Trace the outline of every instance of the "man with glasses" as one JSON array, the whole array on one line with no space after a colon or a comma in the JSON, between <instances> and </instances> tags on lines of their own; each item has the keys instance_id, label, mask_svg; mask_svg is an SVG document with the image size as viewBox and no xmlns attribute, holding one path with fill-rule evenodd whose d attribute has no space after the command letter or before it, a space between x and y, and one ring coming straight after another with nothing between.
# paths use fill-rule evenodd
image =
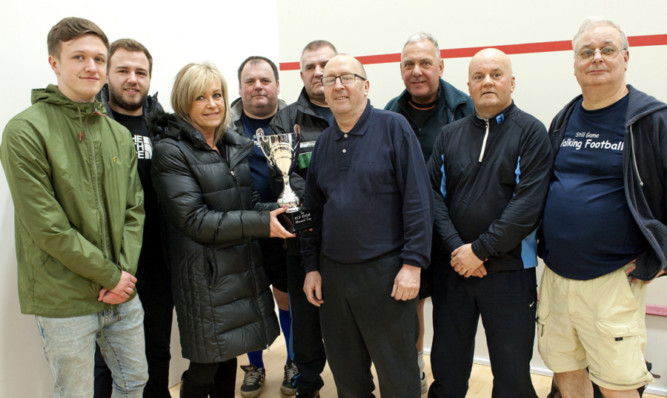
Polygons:
<instances>
[{"instance_id":1,"label":"man with glasses","mask_svg":"<svg viewBox=\"0 0 667 398\"><path fill-rule=\"evenodd\" d=\"M338 55L327 62L322 80L325 98L337 122L323 132L314 148L306 182L304 205L312 209L313 217L322 222L314 230L303 233L301 243L306 276L304 290L309 301L319 307L324 343L339 397L370 397L375 389L370 369L372 360L378 373L382 398L416 398L420 396L419 372L416 345L418 327L416 306L421 269L429 263L432 226L432 196L419 143L405 118L393 112L374 109L367 100L369 85L364 69L359 61L348 55Z\"/></svg>"},{"instance_id":2,"label":"man with glasses","mask_svg":"<svg viewBox=\"0 0 667 398\"><path fill-rule=\"evenodd\" d=\"M662 274L667 264L667 196L665 171L667 167L667 105L624 83L629 56L627 36L613 21L590 17L584 21L573 40L575 75L583 94L572 100L554 119L549 130L555 161L544 212L540 253L546 265L540 286L540 301L538 309L538 338L540 355L554 375L562 397L593 397L591 380L597 384L605 397L639 397L637 389L653 380L643 360L646 339L645 320L645 284Z\"/></svg>"},{"instance_id":3,"label":"man with glasses","mask_svg":"<svg viewBox=\"0 0 667 398\"><path fill-rule=\"evenodd\" d=\"M333 44L325 40L313 40L302 49L300 65L300 76L305 86L296 102L279 111L271 121L271 131L275 134L284 134L293 132L297 124L300 129L300 139L299 152L294 161L290 175L290 185L299 198L303 198L306 175L314 145L321 132L334 123L334 118L324 98L324 87L321 81L325 65L337 52ZM326 358L319 321L319 310L309 303L303 291L305 272L301 262L299 239L290 239L286 241L287 255L287 273L290 310L292 321L292 349L299 374L295 379L297 397L317 398L320 390L324 384L321 375L326 363Z\"/></svg>"}]
</instances>

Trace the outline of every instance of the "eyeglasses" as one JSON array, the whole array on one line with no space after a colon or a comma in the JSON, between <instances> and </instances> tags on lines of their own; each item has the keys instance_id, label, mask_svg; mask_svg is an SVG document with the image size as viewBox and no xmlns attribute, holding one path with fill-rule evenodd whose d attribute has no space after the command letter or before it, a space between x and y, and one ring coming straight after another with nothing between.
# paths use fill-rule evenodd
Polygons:
<instances>
[{"instance_id":1,"label":"eyeglasses","mask_svg":"<svg viewBox=\"0 0 667 398\"><path fill-rule=\"evenodd\" d=\"M330 86L334 85L337 79L339 79L343 85L349 85L355 82L355 79L358 78L362 80L366 80L367 79L357 74L345 74L337 76L328 76L321 78L321 82L323 86Z\"/></svg>"},{"instance_id":2,"label":"eyeglasses","mask_svg":"<svg viewBox=\"0 0 667 398\"><path fill-rule=\"evenodd\" d=\"M608 46L604 47L595 49L589 48L581 50L575 54L579 57L579 58L583 60L587 60L593 58L598 50L602 58L611 59L616 57L621 50L614 46Z\"/></svg>"}]
</instances>

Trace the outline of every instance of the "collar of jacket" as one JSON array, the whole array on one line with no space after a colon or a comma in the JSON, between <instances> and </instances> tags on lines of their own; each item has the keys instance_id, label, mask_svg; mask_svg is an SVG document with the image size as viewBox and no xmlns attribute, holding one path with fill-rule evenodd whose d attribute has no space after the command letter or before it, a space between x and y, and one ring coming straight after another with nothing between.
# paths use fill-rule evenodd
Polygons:
<instances>
[{"instance_id":1,"label":"collar of jacket","mask_svg":"<svg viewBox=\"0 0 667 398\"><path fill-rule=\"evenodd\" d=\"M147 95L143 108L143 114L146 119L150 114L158 112L163 112L163 109L161 105L158 100L158 94L157 92L153 95ZM107 115L112 118L115 119L114 113L109 104L109 92L108 83L103 86L101 91L97 94L96 99L104 104L104 109Z\"/></svg>"},{"instance_id":2,"label":"collar of jacket","mask_svg":"<svg viewBox=\"0 0 667 398\"><path fill-rule=\"evenodd\" d=\"M513 114L516 107L513 101L510 105L492 117L488 118L489 127L491 128L495 126L501 125L511 118ZM484 127L486 125L487 119L481 118L475 111L473 115L473 122L476 126L480 127Z\"/></svg>"},{"instance_id":3,"label":"collar of jacket","mask_svg":"<svg viewBox=\"0 0 667 398\"><path fill-rule=\"evenodd\" d=\"M150 116L147 121L150 132L159 139L165 137L171 138L177 141L184 140L190 142L193 147L202 150L212 150L208 145L202 133L177 115L163 112L159 112ZM231 128L228 128L223 135L220 142L222 146L232 147L236 149L231 155L229 164L233 165L247 156L251 150L254 144L251 140L246 137L235 134Z\"/></svg>"},{"instance_id":4,"label":"collar of jacket","mask_svg":"<svg viewBox=\"0 0 667 398\"><path fill-rule=\"evenodd\" d=\"M324 120L324 118L317 114L313 107L315 105L311 101L304 87L301 91L300 95L297 99L296 103L300 111L312 117Z\"/></svg>"},{"instance_id":5,"label":"collar of jacket","mask_svg":"<svg viewBox=\"0 0 667 398\"><path fill-rule=\"evenodd\" d=\"M243 113L242 99L239 97L232 102L230 106L231 117L234 124L237 128L241 123L241 117ZM286 107L287 105L285 101L279 98L278 101L278 111Z\"/></svg>"},{"instance_id":6,"label":"collar of jacket","mask_svg":"<svg viewBox=\"0 0 667 398\"><path fill-rule=\"evenodd\" d=\"M448 108L453 112L458 107L467 103L466 97L462 97L454 87L441 78L439 79L438 96L436 107L436 109L440 110ZM405 109L409 106L408 102L411 98L411 96L407 89L404 89L397 101L402 108Z\"/></svg>"},{"instance_id":7,"label":"collar of jacket","mask_svg":"<svg viewBox=\"0 0 667 398\"><path fill-rule=\"evenodd\" d=\"M92 115L99 116L105 116L103 104L98 101L83 103L75 102L66 97L58 88L57 86L51 84L45 89L33 89L31 95L31 100L33 104L40 102L61 106L64 114L71 118L78 118L87 117Z\"/></svg>"}]
</instances>

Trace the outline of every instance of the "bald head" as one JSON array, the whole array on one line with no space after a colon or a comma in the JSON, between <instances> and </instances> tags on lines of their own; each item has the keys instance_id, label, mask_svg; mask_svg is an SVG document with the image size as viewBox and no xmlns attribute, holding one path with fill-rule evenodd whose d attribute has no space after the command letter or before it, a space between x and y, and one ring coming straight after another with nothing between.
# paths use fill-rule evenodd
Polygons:
<instances>
[{"instance_id":1,"label":"bald head","mask_svg":"<svg viewBox=\"0 0 667 398\"><path fill-rule=\"evenodd\" d=\"M474 104L477 115L483 118L489 118L494 116L510 105L512 101L511 95L515 86L515 80L512 73L512 66L509 57L503 52L497 49L489 48L480 51L474 55L470 62L469 69L469 80L468 82L469 92Z\"/></svg>"},{"instance_id":2,"label":"bald head","mask_svg":"<svg viewBox=\"0 0 667 398\"><path fill-rule=\"evenodd\" d=\"M324 70L324 76L327 76L327 71L329 71L334 67L338 69L343 67L349 71L349 73L354 73L366 78L366 73L364 68L360 61L348 54L338 54L329 60Z\"/></svg>"},{"instance_id":3,"label":"bald head","mask_svg":"<svg viewBox=\"0 0 667 398\"><path fill-rule=\"evenodd\" d=\"M324 86L324 90L325 100L332 112L341 131L349 131L358 121L366 106L369 86L369 82L366 78L366 74L361 62L349 55L343 54L331 58L324 68L324 78L334 78L333 84ZM342 76L346 77L346 83L343 83Z\"/></svg>"},{"instance_id":4,"label":"bald head","mask_svg":"<svg viewBox=\"0 0 667 398\"><path fill-rule=\"evenodd\" d=\"M471 76L473 68L484 62L492 61L502 65L509 74L512 75L512 66L511 61L507 55L503 51L493 48L489 48L478 51L472 58L469 65L469 76Z\"/></svg>"}]
</instances>

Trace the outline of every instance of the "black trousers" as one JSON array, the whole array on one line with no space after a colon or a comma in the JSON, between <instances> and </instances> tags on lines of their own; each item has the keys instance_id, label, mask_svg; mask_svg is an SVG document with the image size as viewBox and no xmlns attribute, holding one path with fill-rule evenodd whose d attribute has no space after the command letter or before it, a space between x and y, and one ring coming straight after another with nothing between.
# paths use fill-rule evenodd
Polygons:
<instances>
[{"instance_id":1,"label":"black trousers","mask_svg":"<svg viewBox=\"0 0 667 398\"><path fill-rule=\"evenodd\" d=\"M320 390L324 384L321 375L326 363L326 356L320 326L319 308L309 303L303 290L303 286L305 278L305 271L300 263L301 257L288 254L287 259L288 289L290 304L290 311L292 323L292 350L294 354L294 360L299 370L299 374L296 379L296 388L299 393L303 394Z\"/></svg>"},{"instance_id":2,"label":"black trousers","mask_svg":"<svg viewBox=\"0 0 667 398\"><path fill-rule=\"evenodd\" d=\"M224 362L216 363L201 363L191 362L187 371L183 373L182 384L182 398L196 397L227 398L235 398L235 389L237 366L237 359L233 358Z\"/></svg>"},{"instance_id":3,"label":"black trousers","mask_svg":"<svg viewBox=\"0 0 667 398\"><path fill-rule=\"evenodd\" d=\"M149 278L145 278L137 282L137 291L142 303L144 311L144 325L146 354L148 366L149 379L144 389L143 398L169 398L169 371L171 330L174 307L169 276L169 272L164 269L165 275ZM110 398L112 393L112 376L102 356L100 349L96 345L95 362L95 375L94 398Z\"/></svg>"},{"instance_id":4,"label":"black trousers","mask_svg":"<svg viewBox=\"0 0 667 398\"><path fill-rule=\"evenodd\" d=\"M449 264L434 264L433 316L434 336L431 355L432 368L434 379L429 391L429 398L462 398L466 396L473 359L476 332L480 315L484 326L494 380L492 398L537 398L530 376L530 361L532 357L535 329L536 301L537 300L535 268L516 271L490 272L483 278L465 278L456 273Z\"/></svg>"},{"instance_id":5,"label":"black trousers","mask_svg":"<svg viewBox=\"0 0 667 398\"><path fill-rule=\"evenodd\" d=\"M402 265L402 259L395 253L374 260L356 264L340 264L321 255L320 266L324 302L320 310L321 327L329 363L340 398L364 398L373 397L374 384L370 369L372 360L378 375L381 397L386 398L420 398L420 382L416 346L419 330L417 311L417 299L406 301L396 301L391 296L394 280Z\"/></svg>"}]
</instances>

